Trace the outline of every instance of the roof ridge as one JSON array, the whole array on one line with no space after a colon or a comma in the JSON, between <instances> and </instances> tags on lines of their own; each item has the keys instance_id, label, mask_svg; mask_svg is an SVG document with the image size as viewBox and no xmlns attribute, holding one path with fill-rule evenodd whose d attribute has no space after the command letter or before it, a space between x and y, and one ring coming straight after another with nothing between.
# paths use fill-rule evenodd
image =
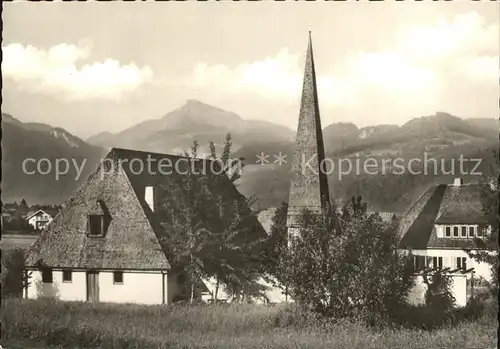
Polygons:
<instances>
[{"instance_id":1,"label":"roof ridge","mask_svg":"<svg viewBox=\"0 0 500 349\"><path fill-rule=\"evenodd\" d=\"M146 155L162 156L169 157L173 157L181 159L203 160L208 161L217 161L217 159L214 159L206 157L198 157L179 155L174 154L162 153L148 151L132 149L114 147L107 153L106 158L112 154L120 155L116 153L122 152L129 153L138 153Z\"/></svg>"}]
</instances>

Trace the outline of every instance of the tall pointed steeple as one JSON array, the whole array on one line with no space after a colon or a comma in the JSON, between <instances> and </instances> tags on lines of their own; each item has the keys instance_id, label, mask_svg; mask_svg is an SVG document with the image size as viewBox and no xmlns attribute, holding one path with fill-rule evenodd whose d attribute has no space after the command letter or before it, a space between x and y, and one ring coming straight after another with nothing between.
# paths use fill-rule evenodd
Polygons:
<instances>
[{"instance_id":1,"label":"tall pointed steeple","mask_svg":"<svg viewBox=\"0 0 500 349\"><path fill-rule=\"evenodd\" d=\"M309 40L306 58L299 118L292 165L292 173L288 206L287 225L290 229L295 226L298 216L304 208L314 211L320 210L326 206L329 201L329 192L327 179L326 168L324 163L325 155L318 100L311 34L309 31Z\"/></svg>"}]
</instances>

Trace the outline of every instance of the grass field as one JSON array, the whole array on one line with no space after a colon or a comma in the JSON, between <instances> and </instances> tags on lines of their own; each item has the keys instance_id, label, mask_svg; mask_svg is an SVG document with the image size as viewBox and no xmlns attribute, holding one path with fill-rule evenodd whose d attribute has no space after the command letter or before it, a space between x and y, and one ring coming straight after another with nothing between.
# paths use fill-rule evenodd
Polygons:
<instances>
[{"instance_id":1,"label":"grass field","mask_svg":"<svg viewBox=\"0 0 500 349\"><path fill-rule=\"evenodd\" d=\"M48 300L3 300L2 313L2 345L7 348L38 348L33 343L38 343L40 348L180 348L240 349L293 348L355 349L376 348L457 348L461 349L478 348L496 348L497 323L495 317L485 317L475 322L461 324L456 327L429 332L418 330L398 329L374 330L359 324L346 322L331 324L318 320L312 315L288 306L223 305L207 306L152 306L97 304L72 302L60 302Z\"/></svg>"},{"instance_id":2,"label":"grass field","mask_svg":"<svg viewBox=\"0 0 500 349\"><path fill-rule=\"evenodd\" d=\"M3 250L3 248L9 249L7 248L15 248L17 247L26 249L35 241L38 236L39 235L26 235L6 234L2 234L2 237L0 242L0 246Z\"/></svg>"}]
</instances>

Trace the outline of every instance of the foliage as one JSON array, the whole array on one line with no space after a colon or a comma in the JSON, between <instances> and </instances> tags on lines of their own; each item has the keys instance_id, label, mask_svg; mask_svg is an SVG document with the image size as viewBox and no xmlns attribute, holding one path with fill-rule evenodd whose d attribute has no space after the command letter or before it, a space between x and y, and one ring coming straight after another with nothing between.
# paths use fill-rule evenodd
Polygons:
<instances>
[{"instance_id":1,"label":"foliage","mask_svg":"<svg viewBox=\"0 0 500 349\"><path fill-rule=\"evenodd\" d=\"M452 283L452 279L450 275L436 271L429 276L425 272L423 275L423 280L427 287L425 297L426 307L430 310L428 315L429 317L426 322L428 326L433 328L440 324L442 324L449 320L455 305L455 299L451 290Z\"/></svg>"},{"instance_id":2,"label":"foliage","mask_svg":"<svg viewBox=\"0 0 500 349\"><path fill-rule=\"evenodd\" d=\"M397 252L397 243L391 224L384 223L379 215L367 215L366 206L358 196L339 209L332 205L321 214L306 211L299 217L300 227L296 235L290 235L290 248L285 252L287 256L280 259L275 277L289 288L292 299L320 313L333 318L355 318L371 322L387 320L397 307L404 303L408 292L413 284L413 279L408 267L411 259ZM280 231L284 228L274 228ZM278 249L283 250L282 244Z\"/></svg>"},{"instance_id":3,"label":"foliage","mask_svg":"<svg viewBox=\"0 0 500 349\"><path fill-rule=\"evenodd\" d=\"M170 228L174 233L168 239L168 245L172 246L171 257L176 268L186 274L191 285L191 301L193 301L195 284L201 284L204 278L214 277L217 282L213 301L217 302L219 290L224 285L239 299L241 293L254 288L257 270L260 264L258 252L261 241L254 236L258 221L249 209L249 203L234 190L233 186L228 183L226 176L233 182L241 178L242 159L231 159L231 136L227 135L221 157L217 156L214 142L209 143L210 151L208 159L220 167L213 167L219 173L200 175L188 170L187 178L179 188L178 201L166 203L167 207L163 207L171 212L170 216L175 217ZM194 141L190 151L185 154L193 161L197 161L199 144Z\"/></svg>"},{"instance_id":4,"label":"foliage","mask_svg":"<svg viewBox=\"0 0 500 349\"><path fill-rule=\"evenodd\" d=\"M481 197L483 212L488 222L478 228L484 229L490 226L491 230L490 234L486 236L486 239L476 239L476 243L480 250L470 251L469 255L478 261L488 263L491 267L492 282L491 287L491 292L494 297L497 297L499 290L498 275L499 259L499 231L500 213L499 208L500 189L499 185L500 181L500 172L498 163L490 168L490 174L483 177L480 182L481 193ZM495 154L497 159L499 154Z\"/></svg>"},{"instance_id":5,"label":"foliage","mask_svg":"<svg viewBox=\"0 0 500 349\"><path fill-rule=\"evenodd\" d=\"M1 294L2 298L13 297L22 298L24 287L28 285L28 279L24 269L25 267L25 263L24 249L20 248L14 248L10 249L2 249L1 264L2 269L1 272Z\"/></svg>"},{"instance_id":6,"label":"foliage","mask_svg":"<svg viewBox=\"0 0 500 349\"><path fill-rule=\"evenodd\" d=\"M497 324L494 317L481 319L427 332L421 330L388 328L377 330L349 321L329 322L304 308L292 305L268 307L264 306L233 304L229 305L189 306L146 306L127 304L64 302L49 300L9 300L3 302L1 315L2 327L2 346L9 348L32 347L23 344L28 341L46 349L58 346L66 348L145 348L165 348L178 349L185 348L228 349L239 348L244 349L257 348L270 349L287 348L291 349L306 348L329 349L352 348L406 348L410 342L412 347L423 348L494 348L497 342Z\"/></svg>"}]
</instances>

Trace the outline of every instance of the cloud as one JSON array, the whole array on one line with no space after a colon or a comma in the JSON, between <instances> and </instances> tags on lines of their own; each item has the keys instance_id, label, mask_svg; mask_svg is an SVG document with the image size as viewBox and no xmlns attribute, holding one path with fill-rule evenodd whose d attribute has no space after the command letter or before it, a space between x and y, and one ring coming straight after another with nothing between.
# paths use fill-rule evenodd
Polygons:
<instances>
[{"instance_id":1,"label":"cloud","mask_svg":"<svg viewBox=\"0 0 500 349\"><path fill-rule=\"evenodd\" d=\"M78 100L93 98L118 100L125 94L133 91L143 84L151 80L153 73L149 66L139 67L133 63L125 65L116 60L109 58L101 62L94 62L77 66L77 62L89 59L90 51L89 45L83 47L64 43L54 46L47 50L28 45L27 46L17 43L12 43L3 47L3 55L2 68L3 76L16 82L20 88L35 92L59 96L65 99Z\"/></svg>"},{"instance_id":2,"label":"cloud","mask_svg":"<svg viewBox=\"0 0 500 349\"><path fill-rule=\"evenodd\" d=\"M488 25L478 13L469 13L456 16L450 20L444 18L432 25L407 28L387 50L372 52L352 52L338 65L329 70L337 73L319 74L318 79L319 98L326 107L339 106L352 110L363 105L368 110L382 114L396 104L398 112L410 113L441 110L441 99L449 101L457 84L466 85L471 82L496 90L498 83L498 53L499 31L498 24ZM260 98L278 100L282 102L296 102L301 91L303 64L303 53L290 53L287 49L283 49L275 55L253 62L241 64L234 67L199 63L194 69L187 81L198 87L204 87L222 95L248 93L260 96Z\"/></svg>"}]
</instances>

